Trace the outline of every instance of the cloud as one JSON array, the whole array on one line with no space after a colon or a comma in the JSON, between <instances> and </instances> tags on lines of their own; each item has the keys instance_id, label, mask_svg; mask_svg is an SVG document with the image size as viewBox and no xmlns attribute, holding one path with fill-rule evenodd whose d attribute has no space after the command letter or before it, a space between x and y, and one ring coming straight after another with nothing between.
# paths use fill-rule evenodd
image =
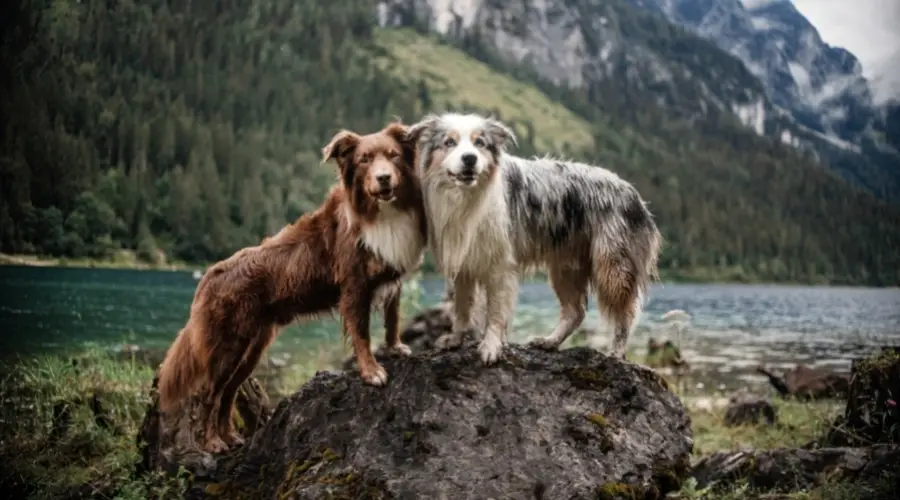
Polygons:
<instances>
[{"instance_id":1,"label":"cloud","mask_svg":"<svg viewBox=\"0 0 900 500\"><path fill-rule=\"evenodd\" d=\"M871 87L873 92L873 99L876 104L882 104L891 100L900 100L900 49L890 56L879 62L873 65Z\"/></svg>"},{"instance_id":2,"label":"cloud","mask_svg":"<svg viewBox=\"0 0 900 500\"><path fill-rule=\"evenodd\" d=\"M879 76L874 73L882 63L900 50L900 32L896 28L900 23L900 2L892 0L793 0L795 6L817 29L824 40L831 45L845 48L854 54L862 63L864 74L868 77ZM749 1L766 1L764 0L745 0Z\"/></svg>"}]
</instances>

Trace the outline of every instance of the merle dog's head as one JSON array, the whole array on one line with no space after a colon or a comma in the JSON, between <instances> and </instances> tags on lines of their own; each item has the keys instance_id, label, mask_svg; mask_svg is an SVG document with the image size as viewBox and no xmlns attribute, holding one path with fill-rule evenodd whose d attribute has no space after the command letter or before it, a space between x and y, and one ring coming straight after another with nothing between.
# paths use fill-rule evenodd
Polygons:
<instances>
[{"instance_id":1,"label":"merle dog's head","mask_svg":"<svg viewBox=\"0 0 900 500\"><path fill-rule=\"evenodd\" d=\"M417 145L418 156L417 167L422 178L437 178L449 181L462 188L474 187L493 176L497 169L500 157L506 150L508 144L516 145L516 139L513 131L500 121L475 114L446 113L442 115L429 115L409 128L408 139Z\"/></svg>"}]
</instances>

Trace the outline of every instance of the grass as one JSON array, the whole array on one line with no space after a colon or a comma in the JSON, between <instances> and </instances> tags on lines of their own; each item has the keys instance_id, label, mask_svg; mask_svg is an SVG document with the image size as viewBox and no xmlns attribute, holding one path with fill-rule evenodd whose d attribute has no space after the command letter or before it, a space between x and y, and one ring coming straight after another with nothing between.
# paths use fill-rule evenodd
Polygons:
<instances>
[{"instance_id":1,"label":"grass","mask_svg":"<svg viewBox=\"0 0 900 500\"><path fill-rule=\"evenodd\" d=\"M559 153L567 151L578 151L592 147L594 143L590 124L533 87L501 74L452 46L442 43L432 36L425 36L408 29L380 29L375 32L375 42L390 55L378 60L378 64L415 88L419 81L426 82L435 109L449 109L453 103L480 109L496 110L505 121L513 123L517 135L527 138L528 132L518 121L527 121L533 124L532 136L536 150Z\"/></svg>"},{"instance_id":2,"label":"grass","mask_svg":"<svg viewBox=\"0 0 900 500\"><path fill-rule=\"evenodd\" d=\"M737 450L747 448L767 448L800 447L821 436L827 431L829 424L844 410L842 402L811 402L776 400L772 401L778 412L778 424L773 426L763 424L748 426L727 427L724 423L724 409L705 410L691 409L688 399L689 413L691 417L694 442L694 454L700 456L723 450Z\"/></svg>"},{"instance_id":3,"label":"grass","mask_svg":"<svg viewBox=\"0 0 900 500\"><path fill-rule=\"evenodd\" d=\"M5 489L17 492L16 498L62 498L77 494L102 498L146 498L171 490L170 481L132 478L132 470L139 457L135 440L149 401L148 392L153 375L149 366L113 358L110 354L94 351L81 355L77 361L59 356L47 356L24 361L7 368L0 383L0 464L0 483ZM92 410L91 401L96 398L100 403L100 412Z\"/></svg>"},{"instance_id":4,"label":"grass","mask_svg":"<svg viewBox=\"0 0 900 500\"><path fill-rule=\"evenodd\" d=\"M692 423L695 459L719 451L735 451L743 449L792 448L801 447L823 436L834 418L843 411L844 403L835 401L825 402L809 402L776 400L772 401L778 411L779 423L773 427L764 424L730 427L724 426L724 408L715 411L692 409L688 399L687 404ZM836 500L881 499L894 498L895 479L885 477L873 482L827 482L812 490L781 493L754 490L744 481L739 481L730 486L719 488L714 485L701 489L697 488L697 483L691 479L686 480L679 491L670 495L670 499L685 500L734 500L757 499L804 500Z\"/></svg>"}]
</instances>

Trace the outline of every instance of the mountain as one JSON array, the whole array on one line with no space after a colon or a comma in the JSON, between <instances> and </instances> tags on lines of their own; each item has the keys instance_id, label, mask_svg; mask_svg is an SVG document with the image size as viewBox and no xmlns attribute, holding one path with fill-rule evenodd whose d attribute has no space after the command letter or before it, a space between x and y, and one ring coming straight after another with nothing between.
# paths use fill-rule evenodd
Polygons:
<instances>
[{"instance_id":1,"label":"mountain","mask_svg":"<svg viewBox=\"0 0 900 500\"><path fill-rule=\"evenodd\" d=\"M872 96L858 60L849 51L824 44L815 27L787 0L665 0L630 0L636 5L662 14L671 21L688 28L739 58L762 83L773 103L791 111L801 124L828 136L856 143L871 116Z\"/></svg>"},{"instance_id":2,"label":"mountain","mask_svg":"<svg viewBox=\"0 0 900 500\"><path fill-rule=\"evenodd\" d=\"M332 165L320 165L319 149L338 129L375 130L397 115L410 123L430 111L465 108L494 113L514 127L521 140L516 154L554 154L605 164L636 184L650 203L666 241L660 263L665 276L707 280L753 280L885 284L900 284L900 211L855 188L789 146L756 134L735 116L735 109L752 118L765 91L744 65L711 43L620 2L614 9L587 2L543 3L551 9L502 10L461 32L441 38L414 20L425 17L418 4L381 5L377 17L370 4L350 0L225 2L214 0L136 2L13 0L0 25L0 251L72 257L112 258L127 251L149 261L160 257L207 263L253 243L316 206L337 176ZM531 59L554 65L556 80L536 74ZM536 42L542 37L570 42L570 53ZM495 36L522 59L507 58L495 48ZM567 15L566 3L574 4L584 16Z\"/></svg>"},{"instance_id":3,"label":"mountain","mask_svg":"<svg viewBox=\"0 0 900 500\"><path fill-rule=\"evenodd\" d=\"M629 0L632 4L662 17L716 43L721 48L741 60L762 83L767 97L779 109L786 110L799 126L818 136L802 141L814 149L824 162L837 168L845 177L889 199L900 200L900 147L883 141L884 123L879 117L883 110L875 100L870 83L864 78L861 64L854 55L842 48L830 46L822 40L816 28L787 0Z\"/></svg>"},{"instance_id":4,"label":"mountain","mask_svg":"<svg viewBox=\"0 0 900 500\"><path fill-rule=\"evenodd\" d=\"M714 43L689 35L677 27L631 8L623 0L597 1L575 0L528 0L514 3L486 0L395 0L379 2L381 24L387 26L415 26L459 40L468 47L484 43L505 60L531 67L543 80L562 87L591 89L596 84L615 85L621 92L650 95L671 114L691 121L705 115L714 109L725 109L736 112L752 127L763 133L765 90L754 75L738 60L719 50Z\"/></svg>"}]
</instances>

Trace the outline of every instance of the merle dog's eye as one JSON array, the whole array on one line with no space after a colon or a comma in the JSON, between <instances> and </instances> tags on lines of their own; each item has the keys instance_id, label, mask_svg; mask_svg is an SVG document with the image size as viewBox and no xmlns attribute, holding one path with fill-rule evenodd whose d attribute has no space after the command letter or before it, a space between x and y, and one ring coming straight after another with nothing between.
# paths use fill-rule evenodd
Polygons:
<instances>
[{"instance_id":1,"label":"merle dog's eye","mask_svg":"<svg viewBox=\"0 0 900 500\"><path fill-rule=\"evenodd\" d=\"M484 140L480 137L479 137L475 139L473 143L476 147L484 147L486 144Z\"/></svg>"},{"instance_id":2,"label":"merle dog's eye","mask_svg":"<svg viewBox=\"0 0 900 500\"><path fill-rule=\"evenodd\" d=\"M444 146L448 148L451 148L457 145L456 141L452 138L447 138L444 142Z\"/></svg>"}]
</instances>

